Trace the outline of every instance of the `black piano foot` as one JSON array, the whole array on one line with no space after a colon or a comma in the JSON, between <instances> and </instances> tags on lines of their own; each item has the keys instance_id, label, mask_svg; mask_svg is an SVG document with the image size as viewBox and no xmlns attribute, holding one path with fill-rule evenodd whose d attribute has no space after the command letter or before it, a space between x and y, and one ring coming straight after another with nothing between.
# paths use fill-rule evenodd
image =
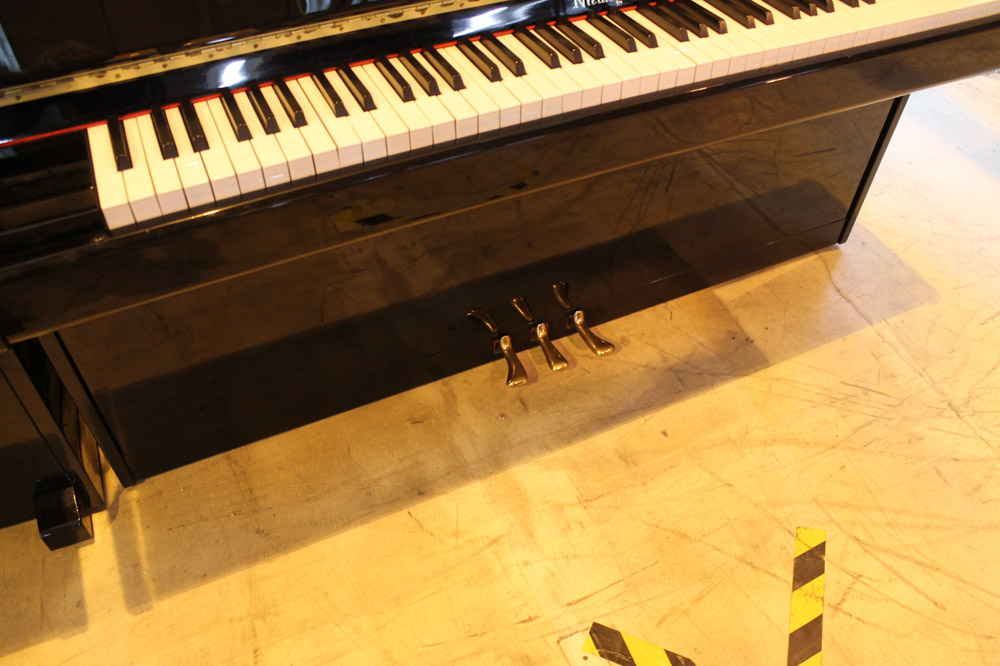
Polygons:
<instances>
[{"instance_id":1,"label":"black piano foot","mask_svg":"<svg viewBox=\"0 0 1000 666\"><path fill-rule=\"evenodd\" d=\"M34 494L35 513L40 536L50 550L54 550L93 539L93 525L91 515L81 511L74 475L69 474L60 474L35 481Z\"/></svg>"}]
</instances>

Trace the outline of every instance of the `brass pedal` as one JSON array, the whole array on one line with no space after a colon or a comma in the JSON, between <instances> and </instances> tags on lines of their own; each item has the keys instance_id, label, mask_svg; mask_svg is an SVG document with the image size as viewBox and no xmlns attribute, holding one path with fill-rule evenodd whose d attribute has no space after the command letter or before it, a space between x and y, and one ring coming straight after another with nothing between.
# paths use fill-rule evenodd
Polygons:
<instances>
[{"instance_id":1,"label":"brass pedal","mask_svg":"<svg viewBox=\"0 0 1000 666\"><path fill-rule=\"evenodd\" d=\"M479 308L474 308L467 313L467 317L482 324L494 335L493 350L495 354L503 356L507 363L508 373L506 383L507 387L518 387L527 384L527 375L525 369L516 355L511 338L508 334L502 333L490 314L486 310Z\"/></svg>"},{"instance_id":2,"label":"brass pedal","mask_svg":"<svg viewBox=\"0 0 1000 666\"><path fill-rule=\"evenodd\" d=\"M598 336L590 329L585 320L584 312L580 309L574 307L569 299L568 292L568 285L561 281L553 284L551 288L554 298L563 309L567 311L570 323L579 334L588 348L597 356L609 355L616 350L614 344Z\"/></svg>"},{"instance_id":3,"label":"brass pedal","mask_svg":"<svg viewBox=\"0 0 1000 666\"><path fill-rule=\"evenodd\" d=\"M547 322L534 319L525 299L520 297L514 297L510 302L512 306L525 321L532 325L531 334L531 339L538 341L546 361L551 371L559 371L567 368L569 364L565 358L554 345L549 336L549 326Z\"/></svg>"}]
</instances>

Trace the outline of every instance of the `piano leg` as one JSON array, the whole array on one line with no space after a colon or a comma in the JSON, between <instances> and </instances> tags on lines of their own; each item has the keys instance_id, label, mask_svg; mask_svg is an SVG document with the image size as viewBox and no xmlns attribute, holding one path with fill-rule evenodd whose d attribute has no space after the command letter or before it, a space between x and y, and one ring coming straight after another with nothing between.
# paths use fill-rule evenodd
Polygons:
<instances>
[{"instance_id":1,"label":"piano leg","mask_svg":"<svg viewBox=\"0 0 1000 666\"><path fill-rule=\"evenodd\" d=\"M0 527L35 518L42 539L51 550L84 541L94 537L90 515L105 508L98 443L86 421L86 414L96 414L96 410L90 402L82 409L56 371L54 362L37 339L12 345L0 345L0 478L4 492L0 499Z\"/></svg>"},{"instance_id":2,"label":"piano leg","mask_svg":"<svg viewBox=\"0 0 1000 666\"><path fill-rule=\"evenodd\" d=\"M888 147L891 138L909 98L908 94L894 100L876 147L859 187L855 198L848 213L846 222L837 243L845 243L852 230L862 205L874 179L875 175Z\"/></svg>"}]
</instances>

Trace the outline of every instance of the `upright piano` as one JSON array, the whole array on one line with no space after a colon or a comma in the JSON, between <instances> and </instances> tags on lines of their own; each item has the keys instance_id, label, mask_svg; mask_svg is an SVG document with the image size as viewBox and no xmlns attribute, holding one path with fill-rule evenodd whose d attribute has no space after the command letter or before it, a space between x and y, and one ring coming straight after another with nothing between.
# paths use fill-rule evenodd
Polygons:
<instances>
[{"instance_id":1,"label":"upright piano","mask_svg":"<svg viewBox=\"0 0 1000 666\"><path fill-rule=\"evenodd\" d=\"M502 357L512 386L523 383L520 351L540 344L553 371L566 365L551 340L579 334L595 354L614 350L593 328L608 320L847 238L909 92L1000 67L1000 0L661 0L636 4L614 0L250 0L186 0L157 3L39 1L0 5L0 474L5 482L0 525L36 517L50 546L87 538L86 516L104 507L96 448L126 485L184 464Z\"/></svg>"}]
</instances>

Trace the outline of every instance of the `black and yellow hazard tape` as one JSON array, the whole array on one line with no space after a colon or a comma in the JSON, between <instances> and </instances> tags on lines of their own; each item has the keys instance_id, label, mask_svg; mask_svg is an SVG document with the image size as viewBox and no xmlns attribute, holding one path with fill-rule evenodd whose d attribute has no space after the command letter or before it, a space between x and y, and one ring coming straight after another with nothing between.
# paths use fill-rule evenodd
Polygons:
<instances>
[{"instance_id":1,"label":"black and yellow hazard tape","mask_svg":"<svg viewBox=\"0 0 1000 666\"><path fill-rule=\"evenodd\" d=\"M613 663L623 666L695 666L694 661L643 640L597 623L593 623L583 648L585 652L597 655Z\"/></svg>"},{"instance_id":2,"label":"black and yellow hazard tape","mask_svg":"<svg viewBox=\"0 0 1000 666\"><path fill-rule=\"evenodd\" d=\"M822 633L825 579L826 534L825 530L797 527L795 540L792 594L791 601L787 666L820 666L822 659Z\"/></svg>"}]
</instances>

